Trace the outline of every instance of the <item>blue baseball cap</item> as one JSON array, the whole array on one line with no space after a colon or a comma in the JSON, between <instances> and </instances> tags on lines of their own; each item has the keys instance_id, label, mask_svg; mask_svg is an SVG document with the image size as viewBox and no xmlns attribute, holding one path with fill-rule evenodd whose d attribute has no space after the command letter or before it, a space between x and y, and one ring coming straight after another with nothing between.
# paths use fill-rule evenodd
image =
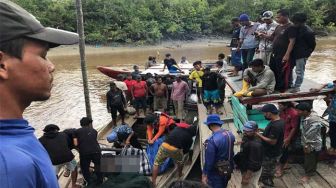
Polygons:
<instances>
[{"instance_id":1,"label":"blue baseball cap","mask_svg":"<svg viewBox=\"0 0 336 188\"><path fill-rule=\"evenodd\" d=\"M213 124L217 124L220 125L224 124L224 122L220 120L220 116L217 114L210 114L212 115L208 115L207 120L203 123L207 125Z\"/></svg>"},{"instance_id":2,"label":"blue baseball cap","mask_svg":"<svg viewBox=\"0 0 336 188\"><path fill-rule=\"evenodd\" d=\"M248 15L246 14L241 14L239 17L239 21L250 21L250 19Z\"/></svg>"},{"instance_id":3,"label":"blue baseball cap","mask_svg":"<svg viewBox=\"0 0 336 188\"><path fill-rule=\"evenodd\" d=\"M243 131L246 132L250 132L254 131L258 129L258 125L257 124L255 121L247 121L244 125L243 127Z\"/></svg>"}]
</instances>

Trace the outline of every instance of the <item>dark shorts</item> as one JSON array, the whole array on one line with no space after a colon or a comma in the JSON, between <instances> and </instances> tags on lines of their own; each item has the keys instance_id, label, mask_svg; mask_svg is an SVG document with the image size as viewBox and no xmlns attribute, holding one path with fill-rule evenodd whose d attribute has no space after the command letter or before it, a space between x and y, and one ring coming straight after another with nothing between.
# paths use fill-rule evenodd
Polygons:
<instances>
[{"instance_id":1,"label":"dark shorts","mask_svg":"<svg viewBox=\"0 0 336 188\"><path fill-rule=\"evenodd\" d=\"M134 105L133 103L134 107L134 108L139 109L140 107L145 108L146 108L147 104L146 99L146 97L142 97L138 98L135 98L134 101Z\"/></svg>"},{"instance_id":2,"label":"dark shorts","mask_svg":"<svg viewBox=\"0 0 336 188\"><path fill-rule=\"evenodd\" d=\"M111 113L112 119L116 119L117 117L117 112L119 112L120 116L124 116L126 112L125 113L124 107L120 105L121 106L112 106L111 109Z\"/></svg>"},{"instance_id":3,"label":"dark shorts","mask_svg":"<svg viewBox=\"0 0 336 188\"><path fill-rule=\"evenodd\" d=\"M241 70L243 65L242 64L241 55L241 51L237 52L236 50L232 50L231 53L231 62L232 66L234 66L237 70Z\"/></svg>"}]
</instances>

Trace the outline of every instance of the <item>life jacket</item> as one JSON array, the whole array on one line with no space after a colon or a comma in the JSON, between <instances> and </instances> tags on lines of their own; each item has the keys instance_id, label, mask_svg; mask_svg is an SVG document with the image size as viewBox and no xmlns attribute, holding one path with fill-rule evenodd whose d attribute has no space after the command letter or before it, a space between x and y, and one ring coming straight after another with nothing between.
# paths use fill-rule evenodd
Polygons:
<instances>
[{"instance_id":1,"label":"life jacket","mask_svg":"<svg viewBox=\"0 0 336 188\"><path fill-rule=\"evenodd\" d=\"M166 117L165 128L166 129L165 133L166 133L170 132L168 131L169 126L173 125L174 123L175 125L175 122L172 117L167 114L163 112L155 112L153 113L157 115L157 116L156 120L153 125L154 131L155 132L157 132L159 129L159 127L162 122L160 122L161 120L161 116L162 116Z\"/></svg>"}]
</instances>

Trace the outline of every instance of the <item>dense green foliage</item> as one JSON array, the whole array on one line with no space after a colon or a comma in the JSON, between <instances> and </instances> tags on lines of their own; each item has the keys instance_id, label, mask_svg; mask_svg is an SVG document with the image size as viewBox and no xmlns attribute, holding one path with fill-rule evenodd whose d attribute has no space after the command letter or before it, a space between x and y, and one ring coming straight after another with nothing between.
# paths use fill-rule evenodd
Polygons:
<instances>
[{"instance_id":1,"label":"dense green foliage","mask_svg":"<svg viewBox=\"0 0 336 188\"><path fill-rule=\"evenodd\" d=\"M315 29L322 30L331 30L335 28L336 18L336 0L82 0L85 26L86 41L90 43L101 43L108 44L113 42L142 44L145 43L154 43L164 39L190 39L201 36L218 35L222 35L230 31L230 24L231 18L239 16L242 13L248 13L254 21L257 19L261 12L267 10L271 10L275 12L281 8L286 8L290 10L291 14L298 12L306 12L309 16L308 24ZM75 0L13 0L35 15L45 25L75 31L76 29L76 21Z\"/></svg>"}]
</instances>

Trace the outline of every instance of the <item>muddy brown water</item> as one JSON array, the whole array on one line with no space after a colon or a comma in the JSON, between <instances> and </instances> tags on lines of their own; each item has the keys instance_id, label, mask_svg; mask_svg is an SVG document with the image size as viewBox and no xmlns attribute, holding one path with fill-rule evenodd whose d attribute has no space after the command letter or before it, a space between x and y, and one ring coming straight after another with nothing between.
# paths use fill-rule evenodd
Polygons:
<instances>
[{"instance_id":1,"label":"muddy brown water","mask_svg":"<svg viewBox=\"0 0 336 188\"><path fill-rule=\"evenodd\" d=\"M87 58L88 79L93 120L94 127L99 127L105 125L111 120L111 115L107 113L105 95L108 89L108 83L111 79L96 70L96 66L101 65L105 66L126 67L130 67L135 64L143 66L149 55L156 55L159 50L160 56L160 62L165 53L170 52L177 61L182 56L186 56L190 62L197 60L216 59L219 52L223 52L229 55L229 50L224 42L220 41L221 42L205 43L201 45L196 43L185 46L178 46L168 47L162 46L147 48L125 48L114 51L104 49L97 49L92 53L88 53ZM43 127L48 124L57 124L63 129L67 128L78 127L80 118L85 116L85 108L81 73L79 59L79 55L69 55L68 51L75 50L70 48L65 48L56 53L50 52L50 58L56 66L56 70L54 73L54 84L51 98L43 102L35 102L25 111L24 116L36 130L36 135L41 135ZM323 38L318 40L317 47L309 61L306 72L306 78L312 79L318 83L324 83L336 79L336 37ZM314 106L315 110L322 113L326 106L322 100L316 100Z\"/></svg>"}]
</instances>

